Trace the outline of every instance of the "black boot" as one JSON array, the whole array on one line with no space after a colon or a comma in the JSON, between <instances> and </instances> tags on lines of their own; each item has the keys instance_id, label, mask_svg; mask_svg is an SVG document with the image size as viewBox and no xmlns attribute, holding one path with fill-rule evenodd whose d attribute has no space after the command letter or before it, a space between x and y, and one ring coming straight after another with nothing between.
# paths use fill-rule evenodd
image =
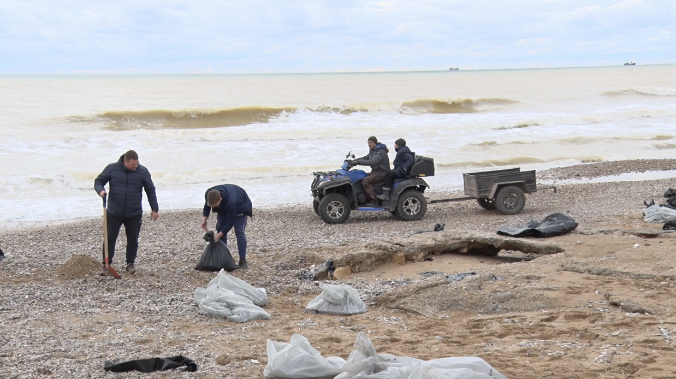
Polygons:
<instances>
[{"instance_id":1,"label":"black boot","mask_svg":"<svg viewBox=\"0 0 676 379\"><path fill-rule=\"evenodd\" d=\"M382 200L389 200L390 196L390 188L384 187L383 186L383 191L381 195L377 195L376 198Z\"/></svg>"}]
</instances>

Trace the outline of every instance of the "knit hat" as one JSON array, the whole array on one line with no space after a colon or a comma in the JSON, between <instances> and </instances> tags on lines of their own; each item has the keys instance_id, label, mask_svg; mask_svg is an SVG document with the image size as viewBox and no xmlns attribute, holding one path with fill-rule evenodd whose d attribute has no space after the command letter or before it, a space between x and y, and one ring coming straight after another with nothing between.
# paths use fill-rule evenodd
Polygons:
<instances>
[{"instance_id":1,"label":"knit hat","mask_svg":"<svg viewBox=\"0 0 676 379\"><path fill-rule=\"evenodd\" d=\"M400 138L395 141L395 145L399 146L400 147L404 146L406 145L406 141L402 138Z\"/></svg>"},{"instance_id":2,"label":"knit hat","mask_svg":"<svg viewBox=\"0 0 676 379\"><path fill-rule=\"evenodd\" d=\"M378 143L378 141L376 137L374 136L370 136L368 139L368 141L371 141L375 143Z\"/></svg>"}]
</instances>

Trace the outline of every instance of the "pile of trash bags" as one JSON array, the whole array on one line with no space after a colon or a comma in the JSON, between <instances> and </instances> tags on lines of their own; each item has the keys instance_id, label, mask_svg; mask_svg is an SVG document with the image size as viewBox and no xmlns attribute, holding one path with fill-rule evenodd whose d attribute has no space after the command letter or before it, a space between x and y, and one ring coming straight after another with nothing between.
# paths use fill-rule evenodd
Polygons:
<instances>
[{"instance_id":1,"label":"pile of trash bags","mask_svg":"<svg viewBox=\"0 0 676 379\"><path fill-rule=\"evenodd\" d=\"M270 315L264 310L261 307L267 304L268 300L267 294L264 288L255 288L246 282L240 279L228 274L222 269L208 284L206 288L197 288L194 293L194 300L197 304L201 313L225 318L231 321L241 323L259 319L270 319Z\"/></svg>"},{"instance_id":2,"label":"pile of trash bags","mask_svg":"<svg viewBox=\"0 0 676 379\"><path fill-rule=\"evenodd\" d=\"M323 290L321 294L308 303L305 310L308 313L317 313L333 315L351 315L364 313L368 310L368 306L361 300L357 291L349 285L343 284L332 285L332 284L321 283L320 286Z\"/></svg>"},{"instance_id":3,"label":"pile of trash bags","mask_svg":"<svg viewBox=\"0 0 676 379\"><path fill-rule=\"evenodd\" d=\"M664 223L662 230L676 230L676 190L669 188L664 194L664 196L667 200L667 204L656 204L652 199L650 203L644 202L647 208L643 210L644 221L654 223Z\"/></svg>"},{"instance_id":4,"label":"pile of trash bags","mask_svg":"<svg viewBox=\"0 0 676 379\"><path fill-rule=\"evenodd\" d=\"M399 357L388 354L377 354L373 342L361 331L356 339L351 352L347 360L337 357L324 358L319 351L312 347L308 340L300 334L293 334L290 343L277 342L268 340L267 345L268 363L263 372L267 379L295 378L376 379L440 379L444 378L463 379L508 379L479 357L454 357L444 358L427 361L409 357Z\"/></svg>"}]
</instances>

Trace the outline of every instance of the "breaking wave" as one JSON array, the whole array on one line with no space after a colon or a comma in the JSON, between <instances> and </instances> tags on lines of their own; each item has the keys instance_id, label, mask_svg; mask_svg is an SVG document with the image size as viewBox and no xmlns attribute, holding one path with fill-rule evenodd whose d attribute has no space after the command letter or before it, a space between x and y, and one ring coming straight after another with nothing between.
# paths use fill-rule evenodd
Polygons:
<instances>
[{"instance_id":1,"label":"breaking wave","mask_svg":"<svg viewBox=\"0 0 676 379\"><path fill-rule=\"evenodd\" d=\"M386 107L382 104L335 106L322 105L313 107L298 108L293 106L283 107L270 107L256 106L209 110L190 109L186 110L109 111L95 116L74 116L66 118L67 122L82 123L102 123L106 129L120 131L139 129L194 129L239 126L260 123L267 123L284 115L305 112L324 114L349 115L360 112L382 112L384 108L395 114L445 114L478 112L485 107L518 103L513 100L496 98L474 100L470 99L445 101L441 100L419 100L390 104Z\"/></svg>"},{"instance_id":2,"label":"breaking wave","mask_svg":"<svg viewBox=\"0 0 676 379\"><path fill-rule=\"evenodd\" d=\"M496 130L505 130L516 129L525 128L533 126L539 126L539 124L535 123L522 123L514 126L504 127L500 127L493 129Z\"/></svg>"},{"instance_id":3,"label":"breaking wave","mask_svg":"<svg viewBox=\"0 0 676 379\"><path fill-rule=\"evenodd\" d=\"M663 144L655 144L653 145L655 149L661 150L676 149L676 144L672 144L667 143Z\"/></svg>"},{"instance_id":4,"label":"breaking wave","mask_svg":"<svg viewBox=\"0 0 676 379\"><path fill-rule=\"evenodd\" d=\"M437 167L452 168L482 167L497 167L514 165L525 164L544 163L547 161L536 158L523 156L524 157L515 157L499 160L470 161L443 164L438 164Z\"/></svg>"},{"instance_id":5,"label":"breaking wave","mask_svg":"<svg viewBox=\"0 0 676 379\"><path fill-rule=\"evenodd\" d=\"M111 130L150 129L185 129L210 128L246 125L256 123L266 123L285 112L289 113L294 112L295 108L242 107L215 111L188 110L182 111L159 110L139 111L122 111L106 112L99 116L102 122Z\"/></svg>"},{"instance_id":6,"label":"breaking wave","mask_svg":"<svg viewBox=\"0 0 676 379\"><path fill-rule=\"evenodd\" d=\"M629 96L661 97L664 96L676 96L676 88L639 88L637 89L628 89L613 91L604 92L603 95L612 97Z\"/></svg>"},{"instance_id":7,"label":"breaking wave","mask_svg":"<svg viewBox=\"0 0 676 379\"><path fill-rule=\"evenodd\" d=\"M448 101L431 99L410 101L404 102L399 109L399 112L405 114L443 114L466 113L471 113L478 112L481 107L505 105L518 103L518 101L500 98L488 98L475 100L470 99L458 100L452 100Z\"/></svg>"}]
</instances>

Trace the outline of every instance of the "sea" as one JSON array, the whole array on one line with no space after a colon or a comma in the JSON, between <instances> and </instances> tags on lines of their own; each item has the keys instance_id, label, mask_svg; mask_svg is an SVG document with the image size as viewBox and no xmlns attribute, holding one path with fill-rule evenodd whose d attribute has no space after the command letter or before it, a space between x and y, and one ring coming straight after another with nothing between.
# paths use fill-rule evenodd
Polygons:
<instances>
[{"instance_id":1,"label":"sea","mask_svg":"<svg viewBox=\"0 0 676 379\"><path fill-rule=\"evenodd\" d=\"M256 208L311 203L310 186L315 171L337 170L349 152L361 157L368 152L367 137L375 136L389 147L391 161L395 157L394 141L402 137L416 154L434 158L437 174L427 179L431 192L462 190L462 173L503 168L541 169L584 163L646 158L673 158L676 152L676 65L618 66L606 67L405 72L244 74L159 75L0 75L0 227L47 221L66 221L101 215L102 201L93 189L94 180L107 164L117 161L124 152L133 148L139 155L141 164L149 169L156 187L160 210L195 209L197 224L207 187L230 182L246 189Z\"/></svg>"}]
</instances>

